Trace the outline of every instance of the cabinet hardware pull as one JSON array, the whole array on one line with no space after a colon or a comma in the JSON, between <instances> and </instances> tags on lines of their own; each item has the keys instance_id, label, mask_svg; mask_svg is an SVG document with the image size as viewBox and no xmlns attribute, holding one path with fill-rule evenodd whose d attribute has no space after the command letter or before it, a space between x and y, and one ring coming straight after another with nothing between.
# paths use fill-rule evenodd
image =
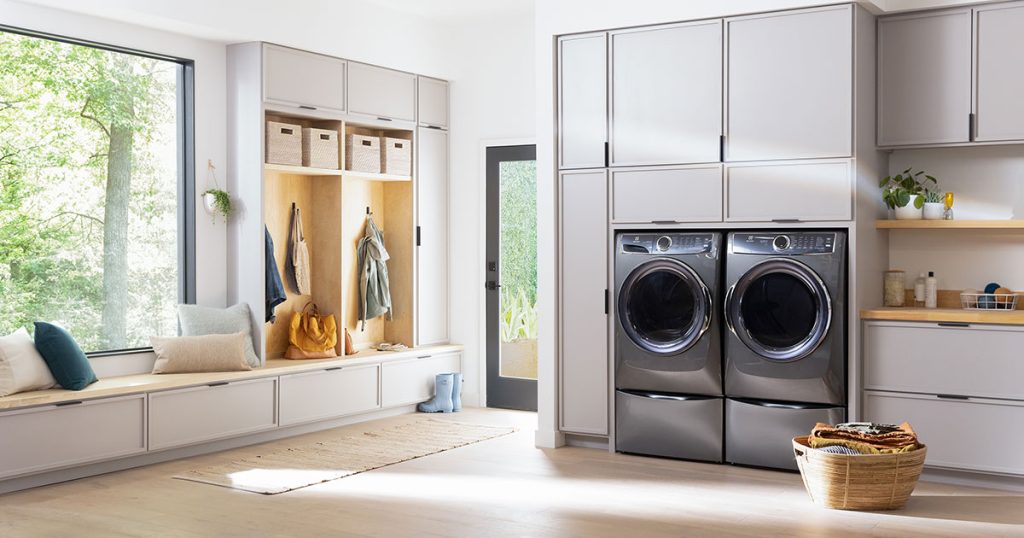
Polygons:
<instances>
[{"instance_id":1,"label":"cabinet hardware pull","mask_svg":"<svg viewBox=\"0 0 1024 538\"><path fill-rule=\"evenodd\" d=\"M425 355L416 357L418 359L425 359L430 358L433 356L431 355Z\"/></svg>"},{"instance_id":2,"label":"cabinet hardware pull","mask_svg":"<svg viewBox=\"0 0 1024 538\"><path fill-rule=\"evenodd\" d=\"M207 384L208 387L214 387L227 385L230 383L226 381L219 381L221 382L216 382Z\"/></svg>"},{"instance_id":3,"label":"cabinet hardware pull","mask_svg":"<svg viewBox=\"0 0 1024 538\"><path fill-rule=\"evenodd\" d=\"M652 223L657 225L664 224L675 224L679 222L675 220L653 220Z\"/></svg>"},{"instance_id":4,"label":"cabinet hardware pull","mask_svg":"<svg viewBox=\"0 0 1024 538\"><path fill-rule=\"evenodd\" d=\"M306 105L299 105L299 108L309 110L317 110L317 107Z\"/></svg>"},{"instance_id":5,"label":"cabinet hardware pull","mask_svg":"<svg viewBox=\"0 0 1024 538\"><path fill-rule=\"evenodd\" d=\"M431 129L437 130L441 130L444 129L440 126L432 125L426 125L426 128Z\"/></svg>"},{"instance_id":6,"label":"cabinet hardware pull","mask_svg":"<svg viewBox=\"0 0 1024 538\"><path fill-rule=\"evenodd\" d=\"M777 223L799 223L801 219L793 218L775 218L770 222Z\"/></svg>"},{"instance_id":7,"label":"cabinet hardware pull","mask_svg":"<svg viewBox=\"0 0 1024 538\"><path fill-rule=\"evenodd\" d=\"M975 117L975 113L969 113L969 141L975 141L976 136Z\"/></svg>"},{"instance_id":8,"label":"cabinet hardware pull","mask_svg":"<svg viewBox=\"0 0 1024 538\"><path fill-rule=\"evenodd\" d=\"M725 162L724 156L725 148L725 134L721 134L719 142L719 162Z\"/></svg>"},{"instance_id":9,"label":"cabinet hardware pull","mask_svg":"<svg viewBox=\"0 0 1024 538\"><path fill-rule=\"evenodd\" d=\"M415 242L417 247L421 246L421 228L420 226L416 226L416 242Z\"/></svg>"},{"instance_id":10,"label":"cabinet hardware pull","mask_svg":"<svg viewBox=\"0 0 1024 538\"><path fill-rule=\"evenodd\" d=\"M970 324L965 322L938 322L936 326L943 327L956 327L963 328L970 327Z\"/></svg>"},{"instance_id":11,"label":"cabinet hardware pull","mask_svg":"<svg viewBox=\"0 0 1024 538\"><path fill-rule=\"evenodd\" d=\"M390 118L382 117L377 117L378 120L383 121L388 121L386 122L394 121Z\"/></svg>"},{"instance_id":12,"label":"cabinet hardware pull","mask_svg":"<svg viewBox=\"0 0 1024 538\"><path fill-rule=\"evenodd\" d=\"M59 402L55 404L58 407L68 406L81 404L84 402L80 400L72 400L74 401Z\"/></svg>"},{"instance_id":13,"label":"cabinet hardware pull","mask_svg":"<svg viewBox=\"0 0 1024 538\"><path fill-rule=\"evenodd\" d=\"M942 394L937 394L937 398L941 399L964 400L968 400L971 398L967 396L958 395Z\"/></svg>"},{"instance_id":14,"label":"cabinet hardware pull","mask_svg":"<svg viewBox=\"0 0 1024 538\"><path fill-rule=\"evenodd\" d=\"M604 305L604 313L607 315L609 312L609 290L605 288L604 293L604 299L603 297Z\"/></svg>"},{"instance_id":15,"label":"cabinet hardware pull","mask_svg":"<svg viewBox=\"0 0 1024 538\"><path fill-rule=\"evenodd\" d=\"M604 167L609 167L610 159L610 151L609 142L605 141L604 144Z\"/></svg>"},{"instance_id":16,"label":"cabinet hardware pull","mask_svg":"<svg viewBox=\"0 0 1024 538\"><path fill-rule=\"evenodd\" d=\"M338 366L334 367L325 368L325 371L335 371L340 370L344 367Z\"/></svg>"}]
</instances>

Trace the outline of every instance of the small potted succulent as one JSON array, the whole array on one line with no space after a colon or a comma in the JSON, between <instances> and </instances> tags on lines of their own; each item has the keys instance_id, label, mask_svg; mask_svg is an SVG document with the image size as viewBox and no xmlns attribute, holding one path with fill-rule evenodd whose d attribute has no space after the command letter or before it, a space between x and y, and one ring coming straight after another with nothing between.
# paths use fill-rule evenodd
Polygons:
<instances>
[{"instance_id":1,"label":"small potted succulent","mask_svg":"<svg viewBox=\"0 0 1024 538\"><path fill-rule=\"evenodd\" d=\"M945 207L942 193L937 190L931 189L927 189L924 195L923 218L927 220L942 220L944 217Z\"/></svg>"},{"instance_id":2,"label":"small potted succulent","mask_svg":"<svg viewBox=\"0 0 1024 538\"><path fill-rule=\"evenodd\" d=\"M883 178L879 185L882 190L882 198L888 208L894 211L896 219L903 220L921 219L925 200L924 196L929 186L929 181L934 188L937 184L937 180L923 171L914 172L912 168L908 168L899 174Z\"/></svg>"}]
</instances>

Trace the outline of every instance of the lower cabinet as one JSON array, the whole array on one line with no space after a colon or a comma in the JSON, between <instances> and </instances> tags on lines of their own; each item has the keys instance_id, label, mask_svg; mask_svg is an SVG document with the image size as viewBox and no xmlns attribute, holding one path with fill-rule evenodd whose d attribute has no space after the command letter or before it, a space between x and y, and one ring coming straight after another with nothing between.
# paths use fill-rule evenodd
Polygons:
<instances>
[{"instance_id":1,"label":"lower cabinet","mask_svg":"<svg viewBox=\"0 0 1024 538\"><path fill-rule=\"evenodd\" d=\"M146 396L141 394L121 397L76 402L10 411L0 414L0 479L132 455L146 452Z\"/></svg>"},{"instance_id":2,"label":"lower cabinet","mask_svg":"<svg viewBox=\"0 0 1024 538\"><path fill-rule=\"evenodd\" d=\"M279 422L281 426L287 426L348 415L373 410L379 407L379 365L373 365L349 367L334 367L312 372L280 376L279 409Z\"/></svg>"},{"instance_id":3,"label":"lower cabinet","mask_svg":"<svg viewBox=\"0 0 1024 538\"><path fill-rule=\"evenodd\" d=\"M276 413L277 378L264 378L244 381L212 383L204 386L150 393L149 398L149 449L155 450L189 445L207 441L233 437L271 429L277 426Z\"/></svg>"},{"instance_id":4,"label":"lower cabinet","mask_svg":"<svg viewBox=\"0 0 1024 538\"><path fill-rule=\"evenodd\" d=\"M866 391L864 397L864 420L876 422L893 423L909 422L929 449L925 465L935 467L1024 475L1024 451L1019 450L1024 437L1018 425L1024 424L1024 402L1015 401L913 394Z\"/></svg>"},{"instance_id":5,"label":"lower cabinet","mask_svg":"<svg viewBox=\"0 0 1024 538\"><path fill-rule=\"evenodd\" d=\"M761 163L727 164L725 170L726 196L726 221L757 222L786 221L840 221L851 220L853 203L853 176L852 161L848 159L834 159Z\"/></svg>"},{"instance_id":6,"label":"lower cabinet","mask_svg":"<svg viewBox=\"0 0 1024 538\"><path fill-rule=\"evenodd\" d=\"M434 382L436 374L461 371L461 353L448 353L436 355L427 355L414 359L382 363L381 368L381 406L385 408L421 402L431 399L434 395Z\"/></svg>"},{"instance_id":7,"label":"lower cabinet","mask_svg":"<svg viewBox=\"0 0 1024 538\"><path fill-rule=\"evenodd\" d=\"M686 222L720 222L722 218L722 167L718 164L711 165L665 168L625 169L611 171L612 193L612 222L619 223Z\"/></svg>"}]
</instances>

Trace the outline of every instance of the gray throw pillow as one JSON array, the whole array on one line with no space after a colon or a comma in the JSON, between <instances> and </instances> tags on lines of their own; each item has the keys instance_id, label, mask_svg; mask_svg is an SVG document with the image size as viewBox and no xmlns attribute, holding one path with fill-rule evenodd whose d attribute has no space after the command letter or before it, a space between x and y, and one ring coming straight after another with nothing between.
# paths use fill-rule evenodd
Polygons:
<instances>
[{"instance_id":1,"label":"gray throw pillow","mask_svg":"<svg viewBox=\"0 0 1024 538\"><path fill-rule=\"evenodd\" d=\"M240 332L244 334L244 350L246 361L253 368L258 367L260 363L252 345L250 311L247 304L242 303L226 308L219 308L182 304L178 305L178 317L181 329L181 336L199 336L215 334L232 334Z\"/></svg>"}]
</instances>

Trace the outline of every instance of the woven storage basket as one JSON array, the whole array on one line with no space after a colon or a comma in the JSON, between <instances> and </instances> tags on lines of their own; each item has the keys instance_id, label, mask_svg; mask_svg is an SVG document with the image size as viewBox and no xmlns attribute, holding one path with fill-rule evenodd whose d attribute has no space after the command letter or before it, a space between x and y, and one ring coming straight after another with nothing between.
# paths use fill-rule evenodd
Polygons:
<instances>
[{"instance_id":1,"label":"woven storage basket","mask_svg":"<svg viewBox=\"0 0 1024 538\"><path fill-rule=\"evenodd\" d=\"M302 145L302 129L300 125L290 124L271 121L267 121L266 128L266 163L301 166L303 154Z\"/></svg>"},{"instance_id":2,"label":"woven storage basket","mask_svg":"<svg viewBox=\"0 0 1024 538\"><path fill-rule=\"evenodd\" d=\"M346 169L353 171L373 173L381 173L381 164L380 141L379 137L354 134L348 134L346 138Z\"/></svg>"},{"instance_id":3,"label":"woven storage basket","mask_svg":"<svg viewBox=\"0 0 1024 538\"><path fill-rule=\"evenodd\" d=\"M897 454L859 455L833 454L809 447L807 436L793 438L793 446L797 462L806 490L814 503L828 508L850 510L886 510L902 508L915 488L923 467L927 450L923 444L915 451Z\"/></svg>"},{"instance_id":4,"label":"woven storage basket","mask_svg":"<svg viewBox=\"0 0 1024 538\"><path fill-rule=\"evenodd\" d=\"M339 154L338 135L337 131L312 128L302 128L302 166L329 169L339 169Z\"/></svg>"},{"instance_id":5,"label":"woven storage basket","mask_svg":"<svg viewBox=\"0 0 1024 538\"><path fill-rule=\"evenodd\" d=\"M411 141L397 138L384 137L382 148L382 163L384 173L390 174L407 176L411 175L412 154Z\"/></svg>"}]
</instances>

